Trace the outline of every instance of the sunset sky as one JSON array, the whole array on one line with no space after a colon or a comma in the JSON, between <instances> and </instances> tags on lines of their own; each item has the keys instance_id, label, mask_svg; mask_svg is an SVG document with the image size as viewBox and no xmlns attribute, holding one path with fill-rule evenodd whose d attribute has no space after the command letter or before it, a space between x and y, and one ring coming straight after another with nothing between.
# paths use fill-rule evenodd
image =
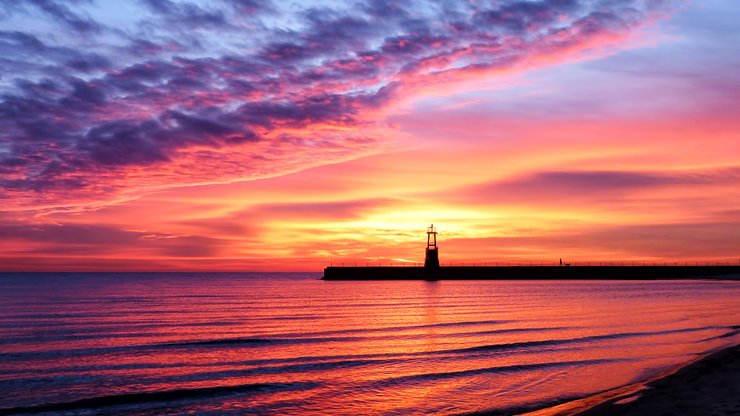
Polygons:
<instances>
[{"instance_id":1,"label":"sunset sky","mask_svg":"<svg viewBox=\"0 0 740 416\"><path fill-rule=\"evenodd\" d=\"M441 262L622 261L740 261L740 9L736 0L496 0L440 1L84 0L0 1L0 270L124 270L239 270L314 271L330 264L423 262L426 226L438 225Z\"/></svg>"}]
</instances>

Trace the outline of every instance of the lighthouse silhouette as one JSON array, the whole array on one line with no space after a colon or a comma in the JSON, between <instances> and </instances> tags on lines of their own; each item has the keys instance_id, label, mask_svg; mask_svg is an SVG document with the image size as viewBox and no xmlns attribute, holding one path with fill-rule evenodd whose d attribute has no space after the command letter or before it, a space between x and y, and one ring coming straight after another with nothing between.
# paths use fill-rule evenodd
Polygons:
<instances>
[{"instance_id":1,"label":"lighthouse silhouette","mask_svg":"<svg viewBox=\"0 0 740 416\"><path fill-rule=\"evenodd\" d=\"M425 268L440 268L439 259L437 241L437 233L436 229L433 224L428 227L427 234L427 241L425 257Z\"/></svg>"}]
</instances>

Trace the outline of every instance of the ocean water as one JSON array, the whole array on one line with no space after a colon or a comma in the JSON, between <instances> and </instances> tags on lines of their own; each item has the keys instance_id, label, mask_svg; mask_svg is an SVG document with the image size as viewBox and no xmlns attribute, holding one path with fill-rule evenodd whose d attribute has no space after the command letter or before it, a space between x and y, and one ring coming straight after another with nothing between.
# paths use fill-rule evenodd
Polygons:
<instances>
[{"instance_id":1,"label":"ocean water","mask_svg":"<svg viewBox=\"0 0 740 416\"><path fill-rule=\"evenodd\" d=\"M243 414L290 415L463 414L490 411L509 413L550 405L634 382L708 352L737 342L740 322L740 281L557 281L323 282L318 274L170 274L68 274L0 275L0 413L25 412L78 415L101 414Z\"/></svg>"}]
</instances>

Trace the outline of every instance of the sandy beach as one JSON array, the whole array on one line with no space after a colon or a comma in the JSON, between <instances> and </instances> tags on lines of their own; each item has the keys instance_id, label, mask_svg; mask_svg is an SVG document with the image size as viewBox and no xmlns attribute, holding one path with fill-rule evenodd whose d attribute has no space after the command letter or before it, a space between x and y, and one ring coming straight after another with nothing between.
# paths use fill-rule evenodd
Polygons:
<instances>
[{"instance_id":1,"label":"sandy beach","mask_svg":"<svg viewBox=\"0 0 740 416\"><path fill-rule=\"evenodd\" d=\"M657 375L651 382L634 384L582 399L525 414L529 416L562 416L567 415L594 416L649 415L653 416L688 415L716 416L731 415L740 415L740 344L718 351L674 371Z\"/></svg>"}]
</instances>

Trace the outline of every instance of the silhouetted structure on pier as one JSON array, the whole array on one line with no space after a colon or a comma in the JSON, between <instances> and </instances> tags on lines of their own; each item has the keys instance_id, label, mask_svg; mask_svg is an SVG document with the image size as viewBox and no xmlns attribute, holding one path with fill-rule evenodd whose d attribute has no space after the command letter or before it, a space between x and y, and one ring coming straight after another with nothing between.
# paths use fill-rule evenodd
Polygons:
<instances>
[{"instance_id":1,"label":"silhouetted structure on pier","mask_svg":"<svg viewBox=\"0 0 740 416\"><path fill-rule=\"evenodd\" d=\"M427 229L427 243L425 253L425 262L424 264L425 268L440 268L439 255L437 243L437 232L433 224Z\"/></svg>"}]
</instances>

